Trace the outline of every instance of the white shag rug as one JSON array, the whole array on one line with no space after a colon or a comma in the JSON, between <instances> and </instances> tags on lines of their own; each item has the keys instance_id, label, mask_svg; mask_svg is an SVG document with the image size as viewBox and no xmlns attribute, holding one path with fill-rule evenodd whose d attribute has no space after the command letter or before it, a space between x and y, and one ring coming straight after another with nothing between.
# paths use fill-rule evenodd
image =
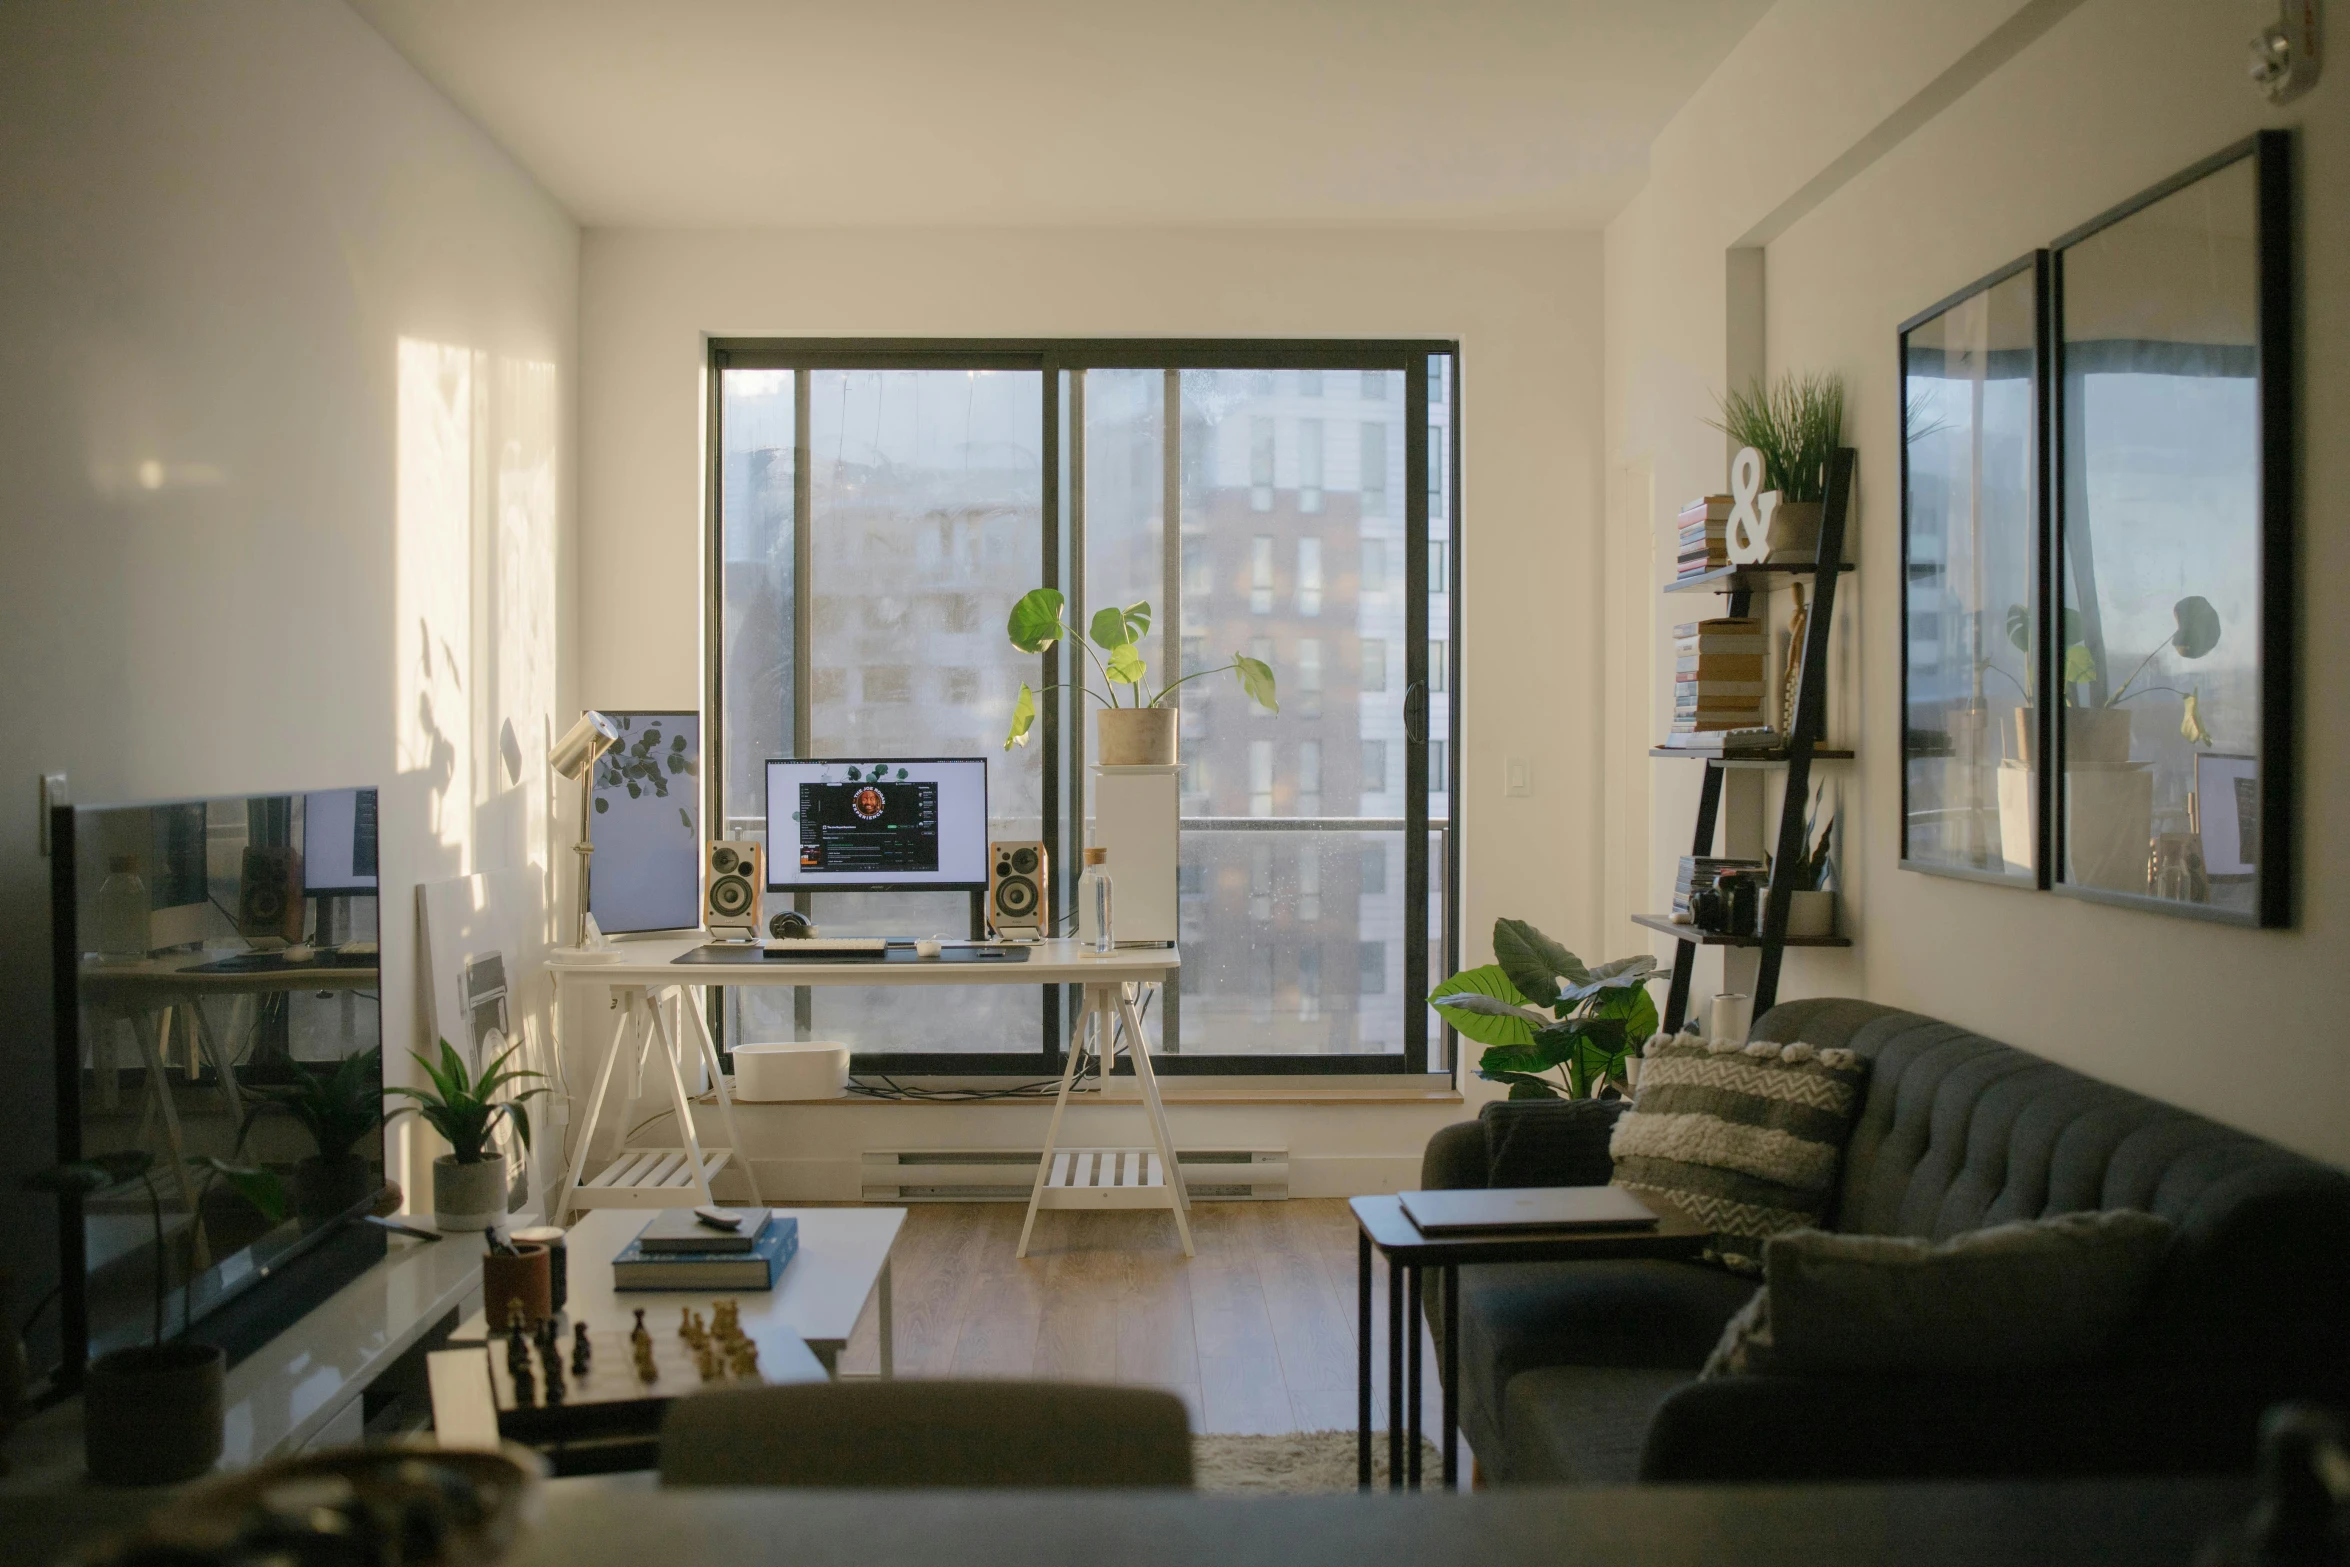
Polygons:
<instances>
[{"instance_id":1,"label":"white shag rug","mask_svg":"<svg viewBox=\"0 0 2350 1567\"><path fill-rule=\"evenodd\" d=\"M1230 1495L1301 1495L1352 1492L1358 1489L1357 1433L1347 1429L1268 1435L1193 1435L1195 1486L1202 1493ZM1422 1486L1430 1491L1442 1487L1442 1457L1435 1443L1422 1438ZM1389 1443L1383 1430L1373 1436L1374 1491L1387 1488Z\"/></svg>"}]
</instances>

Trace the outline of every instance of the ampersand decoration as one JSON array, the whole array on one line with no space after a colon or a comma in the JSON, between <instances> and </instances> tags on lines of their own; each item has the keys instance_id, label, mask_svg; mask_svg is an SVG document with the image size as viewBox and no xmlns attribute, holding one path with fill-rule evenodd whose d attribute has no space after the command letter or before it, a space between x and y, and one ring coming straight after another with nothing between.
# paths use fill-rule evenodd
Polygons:
<instances>
[{"instance_id":1,"label":"ampersand decoration","mask_svg":"<svg viewBox=\"0 0 2350 1567\"><path fill-rule=\"evenodd\" d=\"M1726 526L1727 557L1734 566L1760 563L1768 558L1770 525L1780 498L1777 490L1761 491L1765 468L1760 450L1750 446L1740 449L1730 466L1733 504Z\"/></svg>"}]
</instances>

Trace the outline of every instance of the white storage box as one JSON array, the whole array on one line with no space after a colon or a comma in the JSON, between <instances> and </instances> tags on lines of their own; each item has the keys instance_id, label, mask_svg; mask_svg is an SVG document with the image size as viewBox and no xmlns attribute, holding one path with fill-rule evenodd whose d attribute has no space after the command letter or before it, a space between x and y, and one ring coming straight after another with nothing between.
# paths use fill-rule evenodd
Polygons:
<instances>
[{"instance_id":1,"label":"white storage box","mask_svg":"<svg viewBox=\"0 0 2350 1567\"><path fill-rule=\"evenodd\" d=\"M735 1074L734 1098L739 1102L769 1102L815 1100L845 1097L849 1072L850 1052L845 1044L810 1041L739 1044L733 1051Z\"/></svg>"}]
</instances>

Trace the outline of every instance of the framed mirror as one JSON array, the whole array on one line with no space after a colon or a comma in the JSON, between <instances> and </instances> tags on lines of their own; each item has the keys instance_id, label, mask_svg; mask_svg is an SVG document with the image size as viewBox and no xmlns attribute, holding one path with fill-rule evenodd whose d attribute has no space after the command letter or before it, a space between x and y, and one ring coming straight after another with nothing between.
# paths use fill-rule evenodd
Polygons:
<instances>
[{"instance_id":1,"label":"framed mirror","mask_svg":"<svg viewBox=\"0 0 2350 1567\"><path fill-rule=\"evenodd\" d=\"M2035 251L1904 322L1899 339L1904 422L1902 544L1902 867L2031 887L2045 886L2044 715L2034 693L2046 688L2040 648L2044 572L2045 443L2041 435L2048 256Z\"/></svg>"},{"instance_id":2,"label":"framed mirror","mask_svg":"<svg viewBox=\"0 0 2350 1567\"><path fill-rule=\"evenodd\" d=\"M2287 135L2268 131L2204 161L2072 232L2053 247L2056 531L2062 610L2055 664L2054 884L2064 893L2200 917L2272 927L2290 922L2293 466L2291 218Z\"/></svg>"}]
</instances>

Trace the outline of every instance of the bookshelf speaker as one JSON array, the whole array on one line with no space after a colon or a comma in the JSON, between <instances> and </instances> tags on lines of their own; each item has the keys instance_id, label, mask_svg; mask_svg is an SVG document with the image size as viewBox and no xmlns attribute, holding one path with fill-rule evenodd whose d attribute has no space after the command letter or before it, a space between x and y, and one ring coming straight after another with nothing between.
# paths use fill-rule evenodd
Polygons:
<instances>
[{"instance_id":1,"label":"bookshelf speaker","mask_svg":"<svg viewBox=\"0 0 2350 1567\"><path fill-rule=\"evenodd\" d=\"M1041 842L1004 841L990 843L989 921L998 936L1044 939L1050 932L1047 847Z\"/></svg>"},{"instance_id":2,"label":"bookshelf speaker","mask_svg":"<svg viewBox=\"0 0 2350 1567\"><path fill-rule=\"evenodd\" d=\"M749 938L757 937L760 896L763 880L763 846L755 842L719 840L706 844L703 908L704 926L714 935L726 932Z\"/></svg>"}]
</instances>

